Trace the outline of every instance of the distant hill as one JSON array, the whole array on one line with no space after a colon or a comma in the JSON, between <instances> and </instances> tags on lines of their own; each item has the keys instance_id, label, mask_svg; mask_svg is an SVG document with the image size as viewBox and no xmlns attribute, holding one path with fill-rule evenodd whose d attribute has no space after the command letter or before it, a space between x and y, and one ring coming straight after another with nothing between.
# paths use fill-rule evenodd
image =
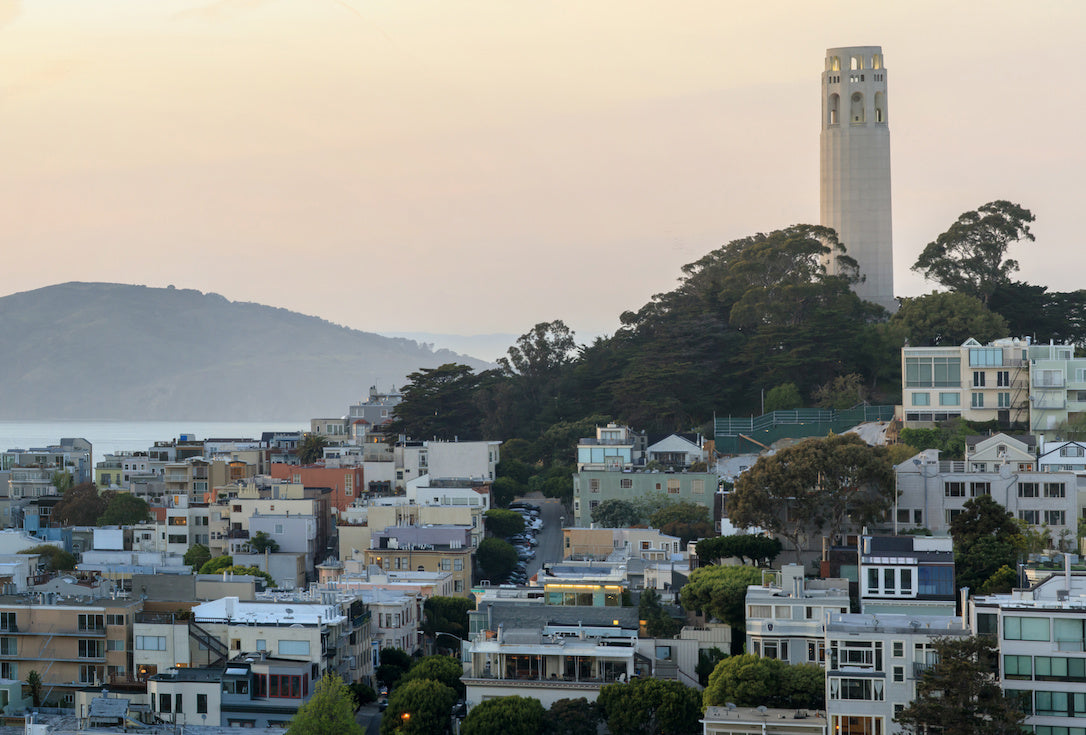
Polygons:
<instances>
[{"instance_id":1,"label":"distant hill","mask_svg":"<svg viewBox=\"0 0 1086 735\"><path fill-rule=\"evenodd\" d=\"M422 332L383 332L386 337L409 339L434 349L444 348L465 355L469 355L484 361L496 362L498 358L505 356L509 347L515 344L519 335L502 333L471 335L445 334Z\"/></svg>"},{"instance_id":2,"label":"distant hill","mask_svg":"<svg viewBox=\"0 0 1086 735\"><path fill-rule=\"evenodd\" d=\"M0 298L0 332L3 336L0 364L0 419L113 419L289 420L344 414L348 405L363 398L372 384L382 389L401 386L407 373L453 361L485 368L484 362L445 350L435 351L412 340L390 338L338 326L318 318L254 303L232 302L219 295L191 290L75 281Z\"/></svg>"}]
</instances>

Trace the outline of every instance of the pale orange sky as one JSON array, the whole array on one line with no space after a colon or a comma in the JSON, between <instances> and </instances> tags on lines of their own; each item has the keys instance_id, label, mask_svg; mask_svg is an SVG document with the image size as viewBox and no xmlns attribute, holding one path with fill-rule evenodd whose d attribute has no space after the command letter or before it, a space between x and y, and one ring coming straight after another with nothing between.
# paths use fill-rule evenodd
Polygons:
<instances>
[{"instance_id":1,"label":"pale orange sky","mask_svg":"<svg viewBox=\"0 0 1086 735\"><path fill-rule=\"evenodd\" d=\"M826 47L881 44L886 58L892 153L896 289L903 296L932 289L908 269L921 249L963 211L997 198L1016 200L1036 213L1035 243L1012 250L1026 280L1062 291L1086 287L1079 211L1082 200L1086 2L955 2L864 3L743 2L320 0L0 0L0 229L5 243L0 295L72 280L174 285L296 310L367 331L523 332L539 321L561 318L581 333L614 331L619 314L674 286L681 266L729 240L818 218L819 82Z\"/></svg>"}]
</instances>

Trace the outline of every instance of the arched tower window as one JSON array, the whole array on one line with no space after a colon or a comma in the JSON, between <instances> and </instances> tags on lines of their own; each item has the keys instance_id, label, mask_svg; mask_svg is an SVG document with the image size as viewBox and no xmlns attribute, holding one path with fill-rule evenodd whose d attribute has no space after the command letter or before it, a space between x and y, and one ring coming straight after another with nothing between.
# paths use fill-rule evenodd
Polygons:
<instances>
[{"instance_id":1,"label":"arched tower window","mask_svg":"<svg viewBox=\"0 0 1086 735\"><path fill-rule=\"evenodd\" d=\"M835 56L831 58L831 71L839 71L841 67L841 60L839 56Z\"/></svg>"},{"instance_id":2,"label":"arched tower window","mask_svg":"<svg viewBox=\"0 0 1086 735\"><path fill-rule=\"evenodd\" d=\"M872 58L872 69L882 69L882 59L881 54L874 54Z\"/></svg>"},{"instance_id":3,"label":"arched tower window","mask_svg":"<svg viewBox=\"0 0 1086 735\"><path fill-rule=\"evenodd\" d=\"M880 91L875 93L874 106L875 123L886 123L886 113L885 94Z\"/></svg>"},{"instance_id":4,"label":"arched tower window","mask_svg":"<svg viewBox=\"0 0 1086 735\"><path fill-rule=\"evenodd\" d=\"M864 68L863 61L863 57L858 55L851 58L851 70L861 70Z\"/></svg>"},{"instance_id":5,"label":"arched tower window","mask_svg":"<svg viewBox=\"0 0 1086 735\"><path fill-rule=\"evenodd\" d=\"M852 95L851 100L850 113L849 118L851 123L861 123L865 122L865 118L864 97L862 93L857 92Z\"/></svg>"},{"instance_id":6,"label":"arched tower window","mask_svg":"<svg viewBox=\"0 0 1086 735\"><path fill-rule=\"evenodd\" d=\"M835 93L830 95L828 102L828 125L837 125L839 121L839 115L840 99L839 94Z\"/></svg>"}]
</instances>

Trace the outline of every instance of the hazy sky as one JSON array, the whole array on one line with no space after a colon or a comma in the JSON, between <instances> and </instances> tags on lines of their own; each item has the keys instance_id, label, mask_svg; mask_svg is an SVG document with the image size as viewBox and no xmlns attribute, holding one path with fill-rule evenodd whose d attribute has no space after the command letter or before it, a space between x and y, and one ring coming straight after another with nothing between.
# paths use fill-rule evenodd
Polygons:
<instances>
[{"instance_id":1,"label":"hazy sky","mask_svg":"<svg viewBox=\"0 0 1086 735\"><path fill-rule=\"evenodd\" d=\"M1016 200L1036 213L1036 243L1016 249L1024 279L1062 291L1086 287L1082 224L1086 113L1085 2L788 2L591 0L528 2L507 0L0 0L0 230L4 243L0 295L72 280L174 285L296 310L367 331L525 332L536 322L560 318L580 332L613 332L619 314L674 286L681 265L732 239L818 218L819 81L826 47L881 44L886 58L892 153L896 291L903 296L932 289L908 269L921 249L962 212L994 199Z\"/></svg>"}]
</instances>

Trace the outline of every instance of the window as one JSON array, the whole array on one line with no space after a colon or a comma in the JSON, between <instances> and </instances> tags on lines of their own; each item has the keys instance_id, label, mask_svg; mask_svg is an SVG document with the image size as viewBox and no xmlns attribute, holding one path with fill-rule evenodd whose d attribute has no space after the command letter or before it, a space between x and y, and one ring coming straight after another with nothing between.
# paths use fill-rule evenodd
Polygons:
<instances>
[{"instance_id":1,"label":"window","mask_svg":"<svg viewBox=\"0 0 1086 735\"><path fill-rule=\"evenodd\" d=\"M82 631L92 630L97 631L103 631L105 624L103 615L85 614L80 614L78 617L78 629Z\"/></svg>"},{"instance_id":2,"label":"window","mask_svg":"<svg viewBox=\"0 0 1086 735\"><path fill-rule=\"evenodd\" d=\"M172 699L169 693L159 693L159 711L163 713L170 713L172 710Z\"/></svg>"},{"instance_id":3,"label":"window","mask_svg":"<svg viewBox=\"0 0 1086 735\"><path fill-rule=\"evenodd\" d=\"M905 667L894 665L893 668L893 682L905 682Z\"/></svg>"},{"instance_id":4,"label":"window","mask_svg":"<svg viewBox=\"0 0 1086 735\"><path fill-rule=\"evenodd\" d=\"M1006 655L1004 658L1004 674L1006 679L1022 679L1027 680L1032 679L1032 659L1030 656L1014 655Z\"/></svg>"},{"instance_id":5,"label":"window","mask_svg":"<svg viewBox=\"0 0 1086 735\"><path fill-rule=\"evenodd\" d=\"M13 656L17 655L17 638L0 638L0 655Z\"/></svg>"},{"instance_id":6,"label":"window","mask_svg":"<svg viewBox=\"0 0 1086 735\"><path fill-rule=\"evenodd\" d=\"M1061 482L1046 482L1044 485L1044 497L1053 498L1061 498L1065 497L1065 483Z\"/></svg>"},{"instance_id":7,"label":"window","mask_svg":"<svg viewBox=\"0 0 1086 735\"><path fill-rule=\"evenodd\" d=\"M1043 641L1050 641L1049 618L1042 618L1011 616L1005 616L1004 621L1004 638L1008 640Z\"/></svg>"},{"instance_id":8,"label":"window","mask_svg":"<svg viewBox=\"0 0 1086 735\"><path fill-rule=\"evenodd\" d=\"M984 371L973 371L973 387L985 387L985 383L986 377Z\"/></svg>"},{"instance_id":9,"label":"window","mask_svg":"<svg viewBox=\"0 0 1086 735\"><path fill-rule=\"evenodd\" d=\"M136 650L151 650L166 651L166 640L165 636L135 636L135 646Z\"/></svg>"},{"instance_id":10,"label":"window","mask_svg":"<svg viewBox=\"0 0 1086 735\"><path fill-rule=\"evenodd\" d=\"M896 658L900 658L904 657L905 653L904 654L905 645L904 641L892 641L892 656Z\"/></svg>"},{"instance_id":11,"label":"window","mask_svg":"<svg viewBox=\"0 0 1086 735\"><path fill-rule=\"evenodd\" d=\"M1066 525L1066 512L1062 510L1046 510L1043 515L1044 523L1051 526L1056 525Z\"/></svg>"},{"instance_id":12,"label":"window","mask_svg":"<svg viewBox=\"0 0 1086 735\"><path fill-rule=\"evenodd\" d=\"M589 488L590 492L594 493L598 493L600 490L600 483L599 479L589 479Z\"/></svg>"},{"instance_id":13,"label":"window","mask_svg":"<svg viewBox=\"0 0 1086 735\"><path fill-rule=\"evenodd\" d=\"M912 395L912 402L914 406L926 406L930 405L930 397L929 393L923 392L914 392Z\"/></svg>"},{"instance_id":14,"label":"window","mask_svg":"<svg viewBox=\"0 0 1086 735\"><path fill-rule=\"evenodd\" d=\"M997 347L993 348L971 348L969 351L969 362L970 366L985 367L999 367L1003 365L1003 352L1002 348Z\"/></svg>"},{"instance_id":15,"label":"window","mask_svg":"<svg viewBox=\"0 0 1086 735\"><path fill-rule=\"evenodd\" d=\"M183 712L183 694L179 692L175 694L175 710L178 714Z\"/></svg>"},{"instance_id":16,"label":"window","mask_svg":"<svg viewBox=\"0 0 1086 735\"><path fill-rule=\"evenodd\" d=\"M1066 445L1060 449L1060 456L1065 457L1082 457L1084 454L1083 447L1076 445Z\"/></svg>"},{"instance_id":17,"label":"window","mask_svg":"<svg viewBox=\"0 0 1086 735\"><path fill-rule=\"evenodd\" d=\"M628 478L622 478L619 483L620 489L632 489L633 485L632 479Z\"/></svg>"},{"instance_id":18,"label":"window","mask_svg":"<svg viewBox=\"0 0 1086 735\"><path fill-rule=\"evenodd\" d=\"M943 392L939 394L939 405L944 406L960 406L960 393L951 393Z\"/></svg>"},{"instance_id":19,"label":"window","mask_svg":"<svg viewBox=\"0 0 1086 735\"><path fill-rule=\"evenodd\" d=\"M991 495L991 487L990 482L972 482L970 486L971 497L976 497L984 495Z\"/></svg>"},{"instance_id":20,"label":"window","mask_svg":"<svg viewBox=\"0 0 1086 735\"><path fill-rule=\"evenodd\" d=\"M953 568L949 566L920 566L918 570L918 593L922 595L953 595L955 591L953 573Z\"/></svg>"},{"instance_id":21,"label":"window","mask_svg":"<svg viewBox=\"0 0 1086 735\"><path fill-rule=\"evenodd\" d=\"M951 387L960 387L961 380L960 367L960 357L905 357L905 371L906 387L910 388Z\"/></svg>"},{"instance_id":22,"label":"window","mask_svg":"<svg viewBox=\"0 0 1086 735\"><path fill-rule=\"evenodd\" d=\"M306 656L310 655L310 641L279 640L278 645L278 655L301 656Z\"/></svg>"},{"instance_id":23,"label":"window","mask_svg":"<svg viewBox=\"0 0 1086 735\"><path fill-rule=\"evenodd\" d=\"M999 392L997 396L998 407L1003 408L1007 408L1011 407L1011 396L1009 392Z\"/></svg>"},{"instance_id":24,"label":"window","mask_svg":"<svg viewBox=\"0 0 1086 735\"><path fill-rule=\"evenodd\" d=\"M199 693L196 696L197 707L196 708L197 714L206 714L208 711L207 694Z\"/></svg>"},{"instance_id":25,"label":"window","mask_svg":"<svg viewBox=\"0 0 1086 735\"><path fill-rule=\"evenodd\" d=\"M1079 658L1045 657L1037 656L1035 660L1035 679L1040 680L1067 681L1086 681L1086 659ZM1029 678L1027 675L1017 678ZM1022 658L1028 659L1030 657L1022 656Z\"/></svg>"},{"instance_id":26,"label":"window","mask_svg":"<svg viewBox=\"0 0 1086 735\"><path fill-rule=\"evenodd\" d=\"M996 375L997 375L997 387L1009 387L1011 383L1010 382L1010 376L1009 371L998 371Z\"/></svg>"},{"instance_id":27,"label":"window","mask_svg":"<svg viewBox=\"0 0 1086 735\"><path fill-rule=\"evenodd\" d=\"M984 408L984 393L973 392L971 395L971 406L974 408Z\"/></svg>"},{"instance_id":28,"label":"window","mask_svg":"<svg viewBox=\"0 0 1086 735\"><path fill-rule=\"evenodd\" d=\"M102 641L98 640L84 640L82 639L78 641L78 656L81 658L100 658L104 655L102 648Z\"/></svg>"},{"instance_id":29,"label":"window","mask_svg":"<svg viewBox=\"0 0 1086 735\"><path fill-rule=\"evenodd\" d=\"M113 615L115 614L106 615L106 622L107 626L121 625L125 625L125 616L122 614Z\"/></svg>"},{"instance_id":30,"label":"window","mask_svg":"<svg viewBox=\"0 0 1086 735\"><path fill-rule=\"evenodd\" d=\"M1039 497L1039 484L1036 482L1019 482L1017 486L1017 493L1019 498L1032 498Z\"/></svg>"},{"instance_id":31,"label":"window","mask_svg":"<svg viewBox=\"0 0 1086 735\"><path fill-rule=\"evenodd\" d=\"M267 650L266 639L256 639L255 644L255 651L263 651Z\"/></svg>"},{"instance_id":32,"label":"window","mask_svg":"<svg viewBox=\"0 0 1086 735\"><path fill-rule=\"evenodd\" d=\"M703 495L705 492L705 480L700 478L691 480L691 489L693 494L698 494Z\"/></svg>"},{"instance_id":33,"label":"window","mask_svg":"<svg viewBox=\"0 0 1086 735\"><path fill-rule=\"evenodd\" d=\"M913 569L903 568L899 570L900 588L900 592L905 595L911 595L913 591Z\"/></svg>"},{"instance_id":34,"label":"window","mask_svg":"<svg viewBox=\"0 0 1086 735\"><path fill-rule=\"evenodd\" d=\"M953 482L945 482L944 487L945 497L965 497L965 482L955 481Z\"/></svg>"},{"instance_id":35,"label":"window","mask_svg":"<svg viewBox=\"0 0 1086 735\"><path fill-rule=\"evenodd\" d=\"M453 560L453 571L463 571L464 567L464 560L461 558L457 558Z\"/></svg>"},{"instance_id":36,"label":"window","mask_svg":"<svg viewBox=\"0 0 1086 735\"><path fill-rule=\"evenodd\" d=\"M752 604L748 606L748 618L757 619L772 619L772 607L769 605L760 605Z\"/></svg>"},{"instance_id":37,"label":"window","mask_svg":"<svg viewBox=\"0 0 1086 735\"><path fill-rule=\"evenodd\" d=\"M1040 510L1030 510L1019 510L1018 515L1019 519L1029 524L1036 525L1040 523Z\"/></svg>"},{"instance_id":38,"label":"window","mask_svg":"<svg viewBox=\"0 0 1086 735\"><path fill-rule=\"evenodd\" d=\"M667 479L667 492L670 494L680 494L680 479Z\"/></svg>"}]
</instances>

